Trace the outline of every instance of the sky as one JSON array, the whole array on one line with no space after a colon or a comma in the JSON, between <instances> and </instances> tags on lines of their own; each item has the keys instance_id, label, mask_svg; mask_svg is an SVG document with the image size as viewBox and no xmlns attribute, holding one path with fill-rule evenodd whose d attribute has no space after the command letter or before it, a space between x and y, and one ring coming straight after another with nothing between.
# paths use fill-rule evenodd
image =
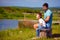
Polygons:
<instances>
[{"instance_id":1,"label":"sky","mask_svg":"<svg viewBox=\"0 0 60 40\"><path fill-rule=\"evenodd\" d=\"M48 3L49 5L49 7L60 7L60 0L0 0L0 6L17 6L30 7L43 7L41 6L45 3Z\"/></svg>"}]
</instances>

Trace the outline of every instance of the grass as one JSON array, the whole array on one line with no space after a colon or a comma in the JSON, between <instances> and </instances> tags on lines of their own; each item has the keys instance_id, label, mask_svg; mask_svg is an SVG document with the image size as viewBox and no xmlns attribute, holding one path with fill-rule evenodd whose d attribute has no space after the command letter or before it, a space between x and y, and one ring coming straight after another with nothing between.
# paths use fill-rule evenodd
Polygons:
<instances>
[{"instance_id":1,"label":"grass","mask_svg":"<svg viewBox=\"0 0 60 40\"><path fill-rule=\"evenodd\" d=\"M30 39L37 36L35 35L36 33L34 29L32 28L25 27L21 27L20 30L16 29L10 29L2 31L0 31L0 40L32 40ZM52 25L52 34L60 34L60 25ZM52 38L48 38L36 39L39 40L60 40L60 37L56 39Z\"/></svg>"}]
</instances>

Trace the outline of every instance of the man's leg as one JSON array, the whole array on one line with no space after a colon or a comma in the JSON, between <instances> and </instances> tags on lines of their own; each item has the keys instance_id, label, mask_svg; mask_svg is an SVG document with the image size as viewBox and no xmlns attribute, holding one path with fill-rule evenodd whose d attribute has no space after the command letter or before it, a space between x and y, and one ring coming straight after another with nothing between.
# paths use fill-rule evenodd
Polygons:
<instances>
[{"instance_id":1,"label":"man's leg","mask_svg":"<svg viewBox=\"0 0 60 40\"><path fill-rule=\"evenodd\" d=\"M50 24L46 24L46 29L50 29L48 30L47 31L47 37L52 37L52 29Z\"/></svg>"},{"instance_id":2,"label":"man's leg","mask_svg":"<svg viewBox=\"0 0 60 40\"><path fill-rule=\"evenodd\" d=\"M50 31L47 31L47 37L52 37L52 29L48 30Z\"/></svg>"}]
</instances>

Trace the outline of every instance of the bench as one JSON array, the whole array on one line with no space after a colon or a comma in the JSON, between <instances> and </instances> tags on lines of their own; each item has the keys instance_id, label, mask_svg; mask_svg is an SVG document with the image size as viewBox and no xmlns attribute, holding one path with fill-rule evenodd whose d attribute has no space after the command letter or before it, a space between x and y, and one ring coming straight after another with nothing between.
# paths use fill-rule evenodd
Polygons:
<instances>
[{"instance_id":1,"label":"bench","mask_svg":"<svg viewBox=\"0 0 60 40\"><path fill-rule=\"evenodd\" d=\"M50 30L48 29L43 29L45 30L41 30L40 33L40 38L45 38L53 36L52 35L51 32L52 34L51 30L52 32L51 28ZM47 35L47 34L51 34L51 35Z\"/></svg>"}]
</instances>

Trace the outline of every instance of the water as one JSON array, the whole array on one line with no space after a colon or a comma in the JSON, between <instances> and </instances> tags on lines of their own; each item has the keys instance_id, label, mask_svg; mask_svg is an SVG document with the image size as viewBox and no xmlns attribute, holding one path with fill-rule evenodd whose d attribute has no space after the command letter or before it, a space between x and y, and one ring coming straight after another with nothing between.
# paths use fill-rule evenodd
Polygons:
<instances>
[{"instance_id":1,"label":"water","mask_svg":"<svg viewBox=\"0 0 60 40\"><path fill-rule=\"evenodd\" d=\"M18 20L9 20L4 19L0 20L0 30L11 29L19 27L18 26Z\"/></svg>"}]
</instances>

